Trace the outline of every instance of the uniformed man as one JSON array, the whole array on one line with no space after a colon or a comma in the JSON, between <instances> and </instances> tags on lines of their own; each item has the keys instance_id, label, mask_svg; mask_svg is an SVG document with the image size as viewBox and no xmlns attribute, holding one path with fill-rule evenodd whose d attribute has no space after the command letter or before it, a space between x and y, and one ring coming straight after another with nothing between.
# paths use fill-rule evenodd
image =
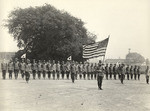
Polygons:
<instances>
[{"instance_id":1,"label":"uniformed man","mask_svg":"<svg viewBox=\"0 0 150 111\"><path fill-rule=\"evenodd\" d=\"M22 79L24 79L25 71L25 65L26 65L24 60L23 58L20 64L20 68Z\"/></svg>"},{"instance_id":2,"label":"uniformed man","mask_svg":"<svg viewBox=\"0 0 150 111\"><path fill-rule=\"evenodd\" d=\"M52 65L50 59L47 65L48 71L48 77L50 80L51 76L52 70Z\"/></svg>"},{"instance_id":3,"label":"uniformed man","mask_svg":"<svg viewBox=\"0 0 150 111\"><path fill-rule=\"evenodd\" d=\"M33 59L32 70L33 78L35 81L37 71L38 69L37 63L36 63L35 59Z\"/></svg>"},{"instance_id":4,"label":"uniformed man","mask_svg":"<svg viewBox=\"0 0 150 111\"><path fill-rule=\"evenodd\" d=\"M6 79L6 74L7 68L7 64L5 60L5 58L1 64L2 75L3 79Z\"/></svg>"},{"instance_id":5,"label":"uniformed man","mask_svg":"<svg viewBox=\"0 0 150 111\"><path fill-rule=\"evenodd\" d=\"M102 64L99 63L97 67L97 79L98 87L101 91L102 89L102 83L104 75L104 69L102 65Z\"/></svg>"},{"instance_id":6,"label":"uniformed man","mask_svg":"<svg viewBox=\"0 0 150 111\"><path fill-rule=\"evenodd\" d=\"M71 76L72 82L73 84L75 80L75 78L76 68L74 63L73 61L70 67Z\"/></svg>"},{"instance_id":7,"label":"uniformed man","mask_svg":"<svg viewBox=\"0 0 150 111\"><path fill-rule=\"evenodd\" d=\"M133 79L133 75L134 71L133 70L133 66L130 67L130 71L131 81Z\"/></svg>"},{"instance_id":8,"label":"uniformed man","mask_svg":"<svg viewBox=\"0 0 150 111\"><path fill-rule=\"evenodd\" d=\"M9 75L9 79L12 79L12 75L14 68L14 66L12 60L10 60L10 62L8 64L8 69Z\"/></svg>"},{"instance_id":9,"label":"uniformed man","mask_svg":"<svg viewBox=\"0 0 150 111\"><path fill-rule=\"evenodd\" d=\"M92 62L91 64L91 79L93 80L94 68L94 66Z\"/></svg>"},{"instance_id":10,"label":"uniformed man","mask_svg":"<svg viewBox=\"0 0 150 111\"><path fill-rule=\"evenodd\" d=\"M116 64L114 64L113 69L113 73L115 81L116 79L117 71Z\"/></svg>"},{"instance_id":11,"label":"uniformed man","mask_svg":"<svg viewBox=\"0 0 150 111\"><path fill-rule=\"evenodd\" d=\"M54 80L55 79L56 69L56 65L55 60L53 60L52 67L53 79Z\"/></svg>"},{"instance_id":12,"label":"uniformed man","mask_svg":"<svg viewBox=\"0 0 150 111\"><path fill-rule=\"evenodd\" d=\"M110 64L109 69L110 80L111 78L112 80L112 75L113 71L112 64Z\"/></svg>"},{"instance_id":13,"label":"uniformed man","mask_svg":"<svg viewBox=\"0 0 150 111\"><path fill-rule=\"evenodd\" d=\"M140 76L141 72L140 70L140 66L138 66L137 71L138 76L138 80L140 80Z\"/></svg>"},{"instance_id":14,"label":"uniformed man","mask_svg":"<svg viewBox=\"0 0 150 111\"><path fill-rule=\"evenodd\" d=\"M127 65L126 70L127 78L129 81L129 76L130 72L129 69L129 65Z\"/></svg>"},{"instance_id":15,"label":"uniformed man","mask_svg":"<svg viewBox=\"0 0 150 111\"><path fill-rule=\"evenodd\" d=\"M146 69L145 73L146 77L146 83L149 84L149 80L150 72L149 66L147 66Z\"/></svg>"},{"instance_id":16,"label":"uniformed man","mask_svg":"<svg viewBox=\"0 0 150 111\"><path fill-rule=\"evenodd\" d=\"M69 61L67 61L65 69L66 73L67 79L69 79L70 69L70 65Z\"/></svg>"},{"instance_id":17,"label":"uniformed man","mask_svg":"<svg viewBox=\"0 0 150 111\"><path fill-rule=\"evenodd\" d=\"M97 75L97 63L95 63L94 68L94 77L96 81Z\"/></svg>"},{"instance_id":18,"label":"uniformed man","mask_svg":"<svg viewBox=\"0 0 150 111\"><path fill-rule=\"evenodd\" d=\"M19 68L19 63L17 58L15 58L14 68L14 72L15 78L16 80L18 78Z\"/></svg>"},{"instance_id":19,"label":"uniformed man","mask_svg":"<svg viewBox=\"0 0 150 111\"><path fill-rule=\"evenodd\" d=\"M125 74L126 68L125 70L125 66L126 65L122 64L121 69L121 78L120 78L122 85L123 83L123 82Z\"/></svg>"},{"instance_id":20,"label":"uniformed man","mask_svg":"<svg viewBox=\"0 0 150 111\"><path fill-rule=\"evenodd\" d=\"M62 61L61 65L60 68L61 66L61 71L62 79L64 79L65 69L65 65L64 61Z\"/></svg>"},{"instance_id":21,"label":"uniformed man","mask_svg":"<svg viewBox=\"0 0 150 111\"><path fill-rule=\"evenodd\" d=\"M119 64L119 66L117 68L118 75L118 79L121 79L121 64Z\"/></svg>"},{"instance_id":22,"label":"uniformed man","mask_svg":"<svg viewBox=\"0 0 150 111\"><path fill-rule=\"evenodd\" d=\"M85 81L86 73L86 64L84 62L82 70L83 72L83 77Z\"/></svg>"},{"instance_id":23,"label":"uniformed man","mask_svg":"<svg viewBox=\"0 0 150 111\"><path fill-rule=\"evenodd\" d=\"M80 64L78 66L79 76L81 80L82 78L83 65L81 61Z\"/></svg>"},{"instance_id":24,"label":"uniformed man","mask_svg":"<svg viewBox=\"0 0 150 111\"><path fill-rule=\"evenodd\" d=\"M30 74L32 70L31 64L29 59L27 59L27 62L25 66L25 72L26 80L27 84L30 78Z\"/></svg>"},{"instance_id":25,"label":"uniformed man","mask_svg":"<svg viewBox=\"0 0 150 111\"><path fill-rule=\"evenodd\" d=\"M75 72L75 78L77 81L78 77L79 70L79 66L78 62L75 62L74 66L75 65L76 74Z\"/></svg>"},{"instance_id":26,"label":"uniformed man","mask_svg":"<svg viewBox=\"0 0 150 111\"><path fill-rule=\"evenodd\" d=\"M88 80L90 80L91 68L90 62L89 64L88 62L87 69L87 76Z\"/></svg>"},{"instance_id":27,"label":"uniformed man","mask_svg":"<svg viewBox=\"0 0 150 111\"><path fill-rule=\"evenodd\" d=\"M47 65L44 59L42 66L43 71L42 69L43 75L44 80L45 79L47 71Z\"/></svg>"},{"instance_id":28,"label":"uniformed man","mask_svg":"<svg viewBox=\"0 0 150 111\"><path fill-rule=\"evenodd\" d=\"M106 78L108 81L109 69L108 64L106 64L105 69Z\"/></svg>"},{"instance_id":29,"label":"uniformed man","mask_svg":"<svg viewBox=\"0 0 150 111\"><path fill-rule=\"evenodd\" d=\"M136 81L137 71L137 66L135 64L134 71L134 78Z\"/></svg>"},{"instance_id":30,"label":"uniformed man","mask_svg":"<svg viewBox=\"0 0 150 111\"><path fill-rule=\"evenodd\" d=\"M37 66L38 70L38 78L40 79L41 78L42 66L40 59L38 62L38 66L37 64L38 68Z\"/></svg>"},{"instance_id":31,"label":"uniformed man","mask_svg":"<svg viewBox=\"0 0 150 111\"><path fill-rule=\"evenodd\" d=\"M57 78L59 81L60 76L61 68L59 60L56 65L56 68Z\"/></svg>"}]
</instances>

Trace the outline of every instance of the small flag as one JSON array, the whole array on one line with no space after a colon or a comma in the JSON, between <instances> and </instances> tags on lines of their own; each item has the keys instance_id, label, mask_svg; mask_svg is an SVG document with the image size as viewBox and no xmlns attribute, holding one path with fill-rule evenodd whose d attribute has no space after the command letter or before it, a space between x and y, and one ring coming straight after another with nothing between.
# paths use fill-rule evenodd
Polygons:
<instances>
[{"instance_id":1,"label":"small flag","mask_svg":"<svg viewBox=\"0 0 150 111\"><path fill-rule=\"evenodd\" d=\"M70 56L66 59L68 60L72 60L72 57Z\"/></svg>"},{"instance_id":2,"label":"small flag","mask_svg":"<svg viewBox=\"0 0 150 111\"><path fill-rule=\"evenodd\" d=\"M24 54L20 57L22 58L26 58L26 54Z\"/></svg>"}]
</instances>

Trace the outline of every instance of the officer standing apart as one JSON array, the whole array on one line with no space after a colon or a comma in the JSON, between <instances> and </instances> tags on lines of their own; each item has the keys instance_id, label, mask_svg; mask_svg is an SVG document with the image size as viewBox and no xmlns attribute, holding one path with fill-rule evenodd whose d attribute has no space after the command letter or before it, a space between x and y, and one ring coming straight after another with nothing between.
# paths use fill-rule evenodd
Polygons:
<instances>
[{"instance_id":1,"label":"officer standing apart","mask_svg":"<svg viewBox=\"0 0 150 111\"><path fill-rule=\"evenodd\" d=\"M76 67L74 63L75 62L73 62L70 68L71 74L72 83L74 83L75 79Z\"/></svg>"},{"instance_id":2,"label":"officer standing apart","mask_svg":"<svg viewBox=\"0 0 150 111\"><path fill-rule=\"evenodd\" d=\"M27 59L27 62L25 66L25 70L26 82L28 83L30 76L31 70L32 70L30 61L31 60Z\"/></svg>"},{"instance_id":3,"label":"officer standing apart","mask_svg":"<svg viewBox=\"0 0 150 111\"><path fill-rule=\"evenodd\" d=\"M9 79L12 79L12 75L14 68L12 60L10 60L10 62L8 64L8 69L9 75Z\"/></svg>"},{"instance_id":4,"label":"officer standing apart","mask_svg":"<svg viewBox=\"0 0 150 111\"><path fill-rule=\"evenodd\" d=\"M104 67L103 69L102 64L98 64L97 68L96 72L97 70L97 79L98 87L101 91L102 89L102 83L104 75Z\"/></svg>"},{"instance_id":5,"label":"officer standing apart","mask_svg":"<svg viewBox=\"0 0 150 111\"><path fill-rule=\"evenodd\" d=\"M125 76L125 72L126 70L124 64L122 64L121 69L121 78L120 78L122 85L123 83L124 78Z\"/></svg>"}]
</instances>

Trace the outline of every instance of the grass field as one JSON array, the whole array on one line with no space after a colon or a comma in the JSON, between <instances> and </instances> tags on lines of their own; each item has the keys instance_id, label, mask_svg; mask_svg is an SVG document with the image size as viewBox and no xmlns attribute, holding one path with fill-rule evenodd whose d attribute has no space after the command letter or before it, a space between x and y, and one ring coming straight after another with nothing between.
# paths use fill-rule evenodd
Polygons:
<instances>
[{"instance_id":1,"label":"grass field","mask_svg":"<svg viewBox=\"0 0 150 111\"><path fill-rule=\"evenodd\" d=\"M43 80L44 79L38 80L32 80L32 77L28 84L27 83L19 77L18 81L13 79L11 80L8 79L4 80L0 79L0 111L150 111L150 85L146 84L144 74L143 76L142 74L140 82L139 80L125 80L124 83L125 84L121 84L119 80L103 80L103 90L98 90L97 84L97 80L76 80L75 83L72 83L71 80L47 80L49 79Z\"/></svg>"}]
</instances>

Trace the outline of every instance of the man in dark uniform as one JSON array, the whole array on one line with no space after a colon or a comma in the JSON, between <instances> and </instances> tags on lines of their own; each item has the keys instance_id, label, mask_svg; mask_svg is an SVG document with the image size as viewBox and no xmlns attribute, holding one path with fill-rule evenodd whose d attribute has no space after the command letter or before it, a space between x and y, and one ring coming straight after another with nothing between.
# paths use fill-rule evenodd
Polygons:
<instances>
[{"instance_id":1,"label":"man in dark uniform","mask_svg":"<svg viewBox=\"0 0 150 111\"><path fill-rule=\"evenodd\" d=\"M33 75L33 79L37 78L36 77L36 73L38 68L37 66L37 62L36 64L35 59L33 59L32 70Z\"/></svg>"},{"instance_id":2,"label":"man in dark uniform","mask_svg":"<svg viewBox=\"0 0 150 111\"><path fill-rule=\"evenodd\" d=\"M112 65L113 64L110 64L109 69L110 79L112 79L112 75L113 71L112 68L113 70Z\"/></svg>"},{"instance_id":3,"label":"man in dark uniform","mask_svg":"<svg viewBox=\"0 0 150 111\"><path fill-rule=\"evenodd\" d=\"M6 75L7 67L7 63L5 62L5 58L1 64L2 75L3 79L6 79Z\"/></svg>"},{"instance_id":4,"label":"man in dark uniform","mask_svg":"<svg viewBox=\"0 0 150 111\"><path fill-rule=\"evenodd\" d=\"M15 58L14 69L15 79L19 78L18 77L19 69L19 63L17 58Z\"/></svg>"},{"instance_id":5,"label":"man in dark uniform","mask_svg":"<svg viewBox=\"0 0 150 111\"><path fill-rule=\"evenodd\" d=\"M44 59L42 66L43 72L43 78L45 79L47 71L47 65Z\"/></svg>"},{"instance_id":6,"label":"man in dark uniform","mask_svg":"<svg viewBox=\"0 0 150 111\"><path fill-rule=\"evenodd\" d=\"M118 79L121 79L121 65L120 63L117 69L118 75Z\"/></svg>"},{"instance_id":7,"label":"man in dark uniform","mask_svg":"<svg viewBox=\"0 0 150 111\"><path fill-rule=\"evenodd\" d=\"M133 79L133 75L134 71L133 70L133 66L130 67L130 71L131 81Z\"/></svg>"},{"instance_id":8,"label":"man in dark uniform","mask_svg":"<svg viewBox=\"0 0 150 111\"><path fill-rule=\"evenodd\" d=\"M10 62L8 64L8 69L9 75L9 79L12 79L12 75L14 68L12 60L10 60Z\"/></svg>"},{"instance_id":9,"label":"man in dark uniform","mask_svg":"<svg viewBox=\"0 0 150 111\"><path fill-rule=\"evenodd\" d=\"M22 79L24 79L25 71L25 65L26 65L24 60L23 58L20 64L20 68Z\"/></svg>"},{"instance_id":10,"label":"man in dark uniform","mask_svg":"<svg viewBox=\"0 0 150 111\"><path fill-rule=\"evenodd\" d=\"M52 67L53 81L55 79L56 69L56 65L55 60L53 60Z\"/></svg>"},{"instance_id":11,"label":"man in dark uniform","mask_svg":"<svg viewBox=\"0 0 150 111\"><path fill-rule=\"evenodd\" d=\"M116 64L114 64L113 69L113 73L115 81L116 80L116 76L117 72Z\"/></svg>"},{"instance_id":12,"label":"man in dark uniform","mask_svg":"<svg viewBox=\"0 0 150 111\"><path fill-rule=\"evenodd\" d=\"M140 70L140 66L138 66L137 71L138 76L138 80L140 80L140 76L141 72Z\"/></svg>"},{"instance_id":13,"label":"man in dark uniform","mask_svg":"<svg viewBox=\"0 0 150 111\"><path fill-rule=\"evenodd\" d=\"M96 81L97 75L97 71L96 73L97 68L97 64L95 62L94 69L94 77Z\"/></svg>"},{"instance_id":14,"label":"man in dark uniform","mask_svg":"<svg viewBox=\"0 0 150 111\"><path fill-rule=\"evenodd\" d=\"M51 76L52 70L52 65L50 59L47 65L48 71L48 77L50 80Z\"/></svg>"},{"instance_id":15,"label":"man in dark uniform","mask_svg":"<svg viewBox=\"0 0 150 111\"><path fill-rule=\"evenodd\" d=\"M109 69L108 64L106 64L105 69L106 79L108 80Z\"/></svg>"},{"instance_id":16,"label":"man in dark uniform","mask_svg":"<svg viewBox=\"0 0 150 111\"><path fill-rule=\"evenodd\" d=\"M125 65L123 63L121 67L120 66L121 70L121 78L120 78L122 85L123 83L123 82L125 74Z\"/></svg>"},{"instance_id":17,"label":"man in dark uniform","mask_svg":"<svg viewBox=\"0 0 150 111\"><path fill-rule=\"evenodd\" d=\"M73 62L70 67L71 75L72 83L74 83L75 79L76 68L74 62Z\"/></svg>"},{"instance_id":18,"label":"man in dark uniform","mask_svg":"<svg viewBox=\"0 0 150 111\"><path fill-rule=\"evenodd\" d=\"M29 59L27 59L27 62L25 66L25 72L26 80L27 84L30 78L30 74L32 69L31 67L31 64Z\"/></svg>"},{"instance_id":19,"label":"man in dark uniform","mask_svg":"<svg viewBox=\"0 0 150 111\"><path fill-rule=\"evenodd\" d=\"M135 64L134 71L134 78L136 81L137 71L137 66Z\"/></svg>"},{"instance_id":20,"label":"man in dark uniform","mask_svg":"<svg viewBox=\"0 0 150 111\"><path fill-rule=\"evenodd\" d=\"M57 76L57 80L59 80L61 71L60 67L61 68L59 60L56 65L56 70Z\"/></svg>"},{"instance_id":21,"label":"man in dark uniform","mask_svg":"<svg viewBox=\"0 0 150 111\"><path fill-rule=\"evenodd\" d=\"M64 79L65 69L65 65L64 61L62 61L61 68L62 79Z\"/></svg>"},{"instance_id":22,"label":"man in dark uniform","mask_svg":"<svg viewBox=\"0 0 150 111\"><path fill-rule=\"evenodd\" d=\"M40 59L38 62L38 78L40 79L41 78L42 66Z\"/></svg>"},{"instance_id":23,"label":"man in dark uniform","mask_svg":"<svg viewBox=\"0 0 150 111\"><path fill-rule=\"evenodd\" d=\"M126 70L127 78L129 81L129 71L130 73L129 69L129 65L127 65Z\"/></svg>"},{"instance_id":24,"label":"man in dark uniform","mask_svg":"<svg viewBox=\"0 0 150 111\"><path fill-rule=\"evenodd\" d=\"M65 66L66 75L67 79L69 79L70 69L70 65L69 61L68 61Z\"/></svg>"},{"instance_id":25,"label":"man in dark uniform","mask_svg":"<svg viewBox=\"0 0 150 111\"><path fill-rule=\"evenodd\" d=\"M97 67L97 79L98 87L101 91L102 89L102 83L104 75L104 69L102 65L104 65L99 63Z\"/></svg>"}]
</instances>

